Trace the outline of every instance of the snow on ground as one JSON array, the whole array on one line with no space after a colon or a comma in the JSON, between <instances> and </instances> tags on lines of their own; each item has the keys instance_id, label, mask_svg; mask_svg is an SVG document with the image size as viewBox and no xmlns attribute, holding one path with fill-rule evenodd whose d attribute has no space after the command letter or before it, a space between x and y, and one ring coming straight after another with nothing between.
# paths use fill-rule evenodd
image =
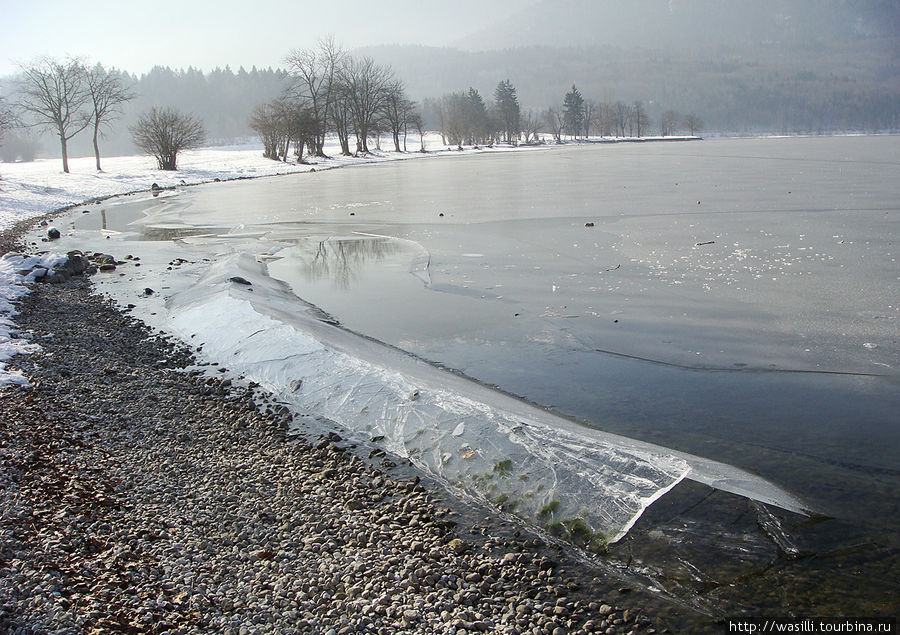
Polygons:
<instances>
[{"instance_id":1,"label":"snow on ground","mask_svg":"<svg viewBox=\"0 0 900 635\"><path fill-rule=\"evenodd\" d=\"M27 384L25 377L16 371L7 369L6 364L14 355L26 354L37 350L38 346L31 342L18 331L12 319L17 313L12 302L29 292L26 283L34 282L34 274L32 270L36 267L51 268L58 263L66 260L65 256L50 253L37 256L26 257L16 254L5 254L0 259L0 387L12 384ZM22 271L32 271L24 276Z\"/></svg>"},{"instance_id":2,"label":"snow on ground","mask_svg":"<svg viewBox=\"0 0 900 635\"><path fill-rule=\"evenodd\" d=\"M63 173L60 159L43 159L26 163L0 163L0 230L9 229L18 222L89 201L132 192L150 190L153 183L163 188L179 185L250 178L333 168L374 162L461 154L442 145L440 135L432 133L425 136L426 155L417 151L420 147L418 136L408 138L407 145L409 152L375 151L361 157L343 157L336 144L326 145L325 151L330 158L307 157L309 162L305 164L276 162L263 157L261 145L252 145L206 148L185 152L179 156L177 171L158 171L154 157L145 156L101 157L102 172L96 171L94 157L69 158L69 174ZM0 260L0 386L25 383L24 377L6 368L6 362L14 355L34 351L36 345L21 337L12 319L16 313L12 302L27 293L28 278L18 272L39 264L52 267L60 256L49 254L40 259L5 256ZM513 150L511 146L495 146L491 151ZM483 152L481 148L466 148L462 153ZM383 148L393 147L391 140L383 140Z\"/></svg>"}]
</instances>

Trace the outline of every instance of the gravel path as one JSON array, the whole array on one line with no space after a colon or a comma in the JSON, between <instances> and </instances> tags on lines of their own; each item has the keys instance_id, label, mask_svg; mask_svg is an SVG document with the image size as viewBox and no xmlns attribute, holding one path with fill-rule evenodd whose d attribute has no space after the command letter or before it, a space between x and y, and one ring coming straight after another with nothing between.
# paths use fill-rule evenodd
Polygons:
<instances>
[{"instance_id":1,"label":"gravel path","mask_svg":"<svg viewBox=\"0 0 900 635\"><path fill-rule=\"evenodd\" d=\"M655 632L635 610L619 610L581 589L534 536L491 538L477 542L456 527L458 517L437 494L343 447L340 438L286 438L283 415L275 408L260 408L266 397L257 389L189 369L196 363L187 348L156 335L91 292L90 280L78 277L60 285L38 284L21 305L16 323L41 345L42 351L12 362L32 380L33 388L6 387L0 396L0 631L16 633L198 632L245 633L442 633L497 632L502 633ZM8 248L15 240L6 234L0 244Z\"/></svg>"}]
</instances>

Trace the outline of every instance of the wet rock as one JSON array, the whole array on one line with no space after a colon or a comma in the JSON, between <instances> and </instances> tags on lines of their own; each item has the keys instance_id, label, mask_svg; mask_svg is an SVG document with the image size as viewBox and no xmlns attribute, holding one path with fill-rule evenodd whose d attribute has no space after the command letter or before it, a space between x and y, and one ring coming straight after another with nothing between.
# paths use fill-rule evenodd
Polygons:
<instances>
[{"instance_id":1,"label":"wet rock","mask_svg":"<svg viewBox=\"0 0 900 635\"><path fill-rule=\"evenodd\" d=\"M465 553L470 550L471 546L463 540L458 538L453 538L448 544L448 546L455 554L460 555Z\"/></svg>"},{"instance_id":2,"label":"wet rock","mask_svg":"<svg viewBox=\"0 0 900 635\"><path fill-rule=\"evenodd\" d=\"M54 227L50 227L47 232L48 239L53 240L59 239L61 236L60 231Z\"/></svg>"}]
</instances>

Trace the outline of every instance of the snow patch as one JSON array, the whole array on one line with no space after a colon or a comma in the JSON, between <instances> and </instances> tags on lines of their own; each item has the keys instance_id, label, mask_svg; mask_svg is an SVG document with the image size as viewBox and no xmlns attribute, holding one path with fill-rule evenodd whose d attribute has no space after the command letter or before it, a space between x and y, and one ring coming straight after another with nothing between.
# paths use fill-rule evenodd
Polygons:
<instances>
[{"instance_id":1,"label":"snow patch","mask_svg":"<svg viewBox=\"0 0 900 635\"><path fill-rule=\"evenodd\" d=\"M30 292L27 284L33 282L37 276L36 268L52 269L56 265L66 261L67 257L60 254L48 253L37 256L26 257L18 254L5 254L0 259L0 387L11 385L28 385L27 379L19 372L8 368L7 363L13 356L33 353L41 348L38 345L28 340L27 336L19 331L12 319L18 312L15 307L15 302Z\"/></svg>"}]
</instances>

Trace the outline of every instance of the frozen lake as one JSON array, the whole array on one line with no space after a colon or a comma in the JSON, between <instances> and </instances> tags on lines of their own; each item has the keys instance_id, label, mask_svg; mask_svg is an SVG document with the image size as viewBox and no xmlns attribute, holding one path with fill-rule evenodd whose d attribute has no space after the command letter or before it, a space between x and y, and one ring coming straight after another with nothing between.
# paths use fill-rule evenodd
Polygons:
<instances>
[{"instance_id":1,"label":"frozen lake","mask_svg":"<svg viewBox=\"0 0 900 635\"><path fill-rule=\"evenodd\" d=\"M578 420L579 424L744 468L787 489L833 520L809 538L815 551L833 549L847 541L863 541L881 554L898 546L900 467L898 315L900 304L896 247L900 193L900 140L896 137L713 140L698 142L577 146L396 163L190 188L154 199L130 200L73 216L69 246L91 246L101 236L141 242L127 246L99 243L105 250L141 253L144 268L122 280L124 293L149 285L171 296L204 274L208 264L234 254L250 254L267 265L268 274L351 330ZM660 493L678 481L679 467L667 464L657 485ZM136 309L163 321L165 306L139 303ZM184 268L165 268L177 256L195 264Z\"/></svg>"}]
</instances>

